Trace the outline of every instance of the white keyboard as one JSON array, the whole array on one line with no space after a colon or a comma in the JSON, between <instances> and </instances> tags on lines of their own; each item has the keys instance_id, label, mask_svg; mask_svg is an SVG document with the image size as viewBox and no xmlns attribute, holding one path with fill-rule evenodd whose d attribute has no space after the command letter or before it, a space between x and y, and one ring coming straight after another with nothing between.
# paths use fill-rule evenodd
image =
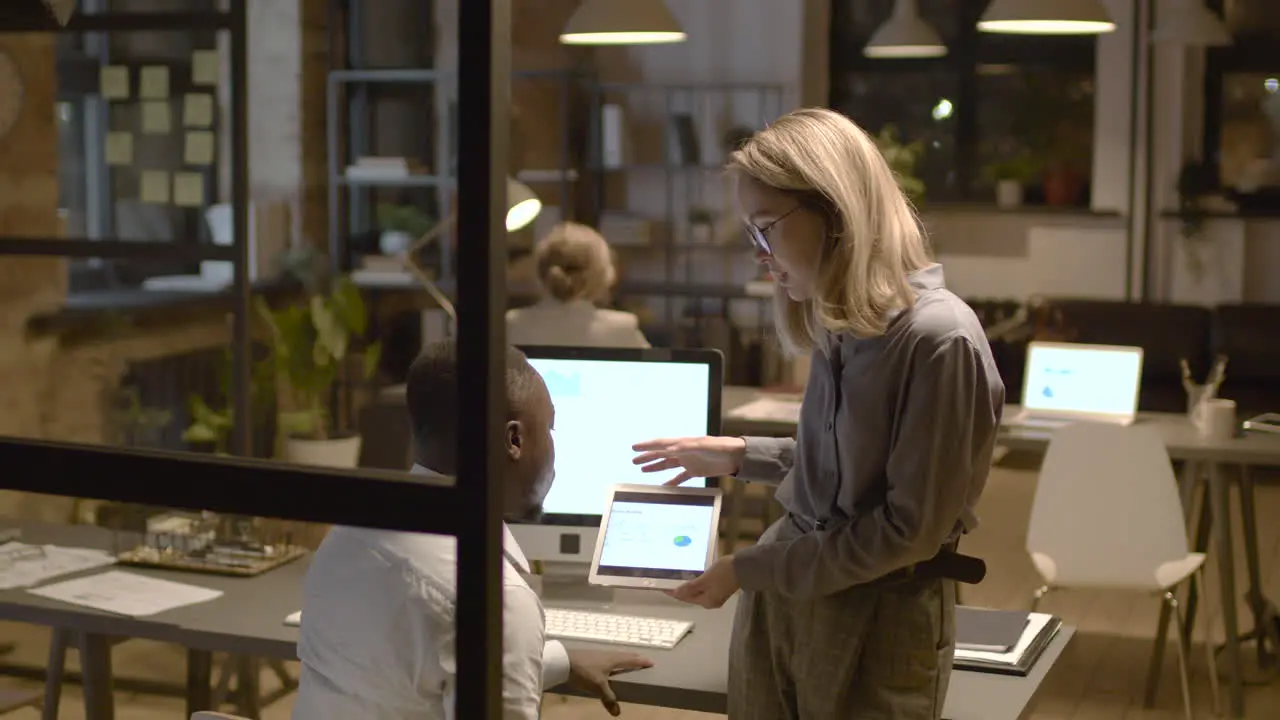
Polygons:
<instances>
[{"instance_id":1,"label":"white keyboard","mask_svg":"<svg viewBox=\"0 0 1280 720\"><path fill-rule=\"evenodd\" d=\"M546 635L551 638L663 649L672 649L692 628L694 623L685 621L556 608L547 608L545 612L546 624Z\"/></svg>"}]
</instances>

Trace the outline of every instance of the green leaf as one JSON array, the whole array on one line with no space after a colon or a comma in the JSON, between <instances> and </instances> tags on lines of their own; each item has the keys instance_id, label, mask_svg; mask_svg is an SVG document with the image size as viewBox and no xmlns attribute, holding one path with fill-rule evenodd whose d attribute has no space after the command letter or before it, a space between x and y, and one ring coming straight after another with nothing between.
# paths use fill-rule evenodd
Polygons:
<instances>
[{"instance_id":1,"label":"green leaf","mask_svg":"<svg viewBox=\"0 0 1280 720\"><path fill-rule=\"evenodd\" d=\"M365 349L363 361L363 368L364 376L365 380L373 378L379 368L382 351L382 347L381 343L373 343Z\"/></svg>"}]
</instances>

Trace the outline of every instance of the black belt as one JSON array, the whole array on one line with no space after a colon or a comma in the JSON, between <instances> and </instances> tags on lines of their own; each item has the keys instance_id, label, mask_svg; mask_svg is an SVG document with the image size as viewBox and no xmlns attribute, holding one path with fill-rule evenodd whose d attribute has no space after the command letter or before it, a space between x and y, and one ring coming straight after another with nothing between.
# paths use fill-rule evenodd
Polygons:
<instances>
[{"instance_id":1,"label":"black belt","mask_svg":"<svg viewBox=\"0 0 1280 720\"><path fill-rule=\"evenodd\" d=\"M958 539L947 543L930 559L901 568L875 579L872 583L882 583L911 580L947 579L968 584L978 584L984 579L986 572L985 562L980 558L958 553ZM802 532L818 532L827 530L831 524L823 521L812 521L790 512L788 517Z\"/></svg>"}]
</instances>

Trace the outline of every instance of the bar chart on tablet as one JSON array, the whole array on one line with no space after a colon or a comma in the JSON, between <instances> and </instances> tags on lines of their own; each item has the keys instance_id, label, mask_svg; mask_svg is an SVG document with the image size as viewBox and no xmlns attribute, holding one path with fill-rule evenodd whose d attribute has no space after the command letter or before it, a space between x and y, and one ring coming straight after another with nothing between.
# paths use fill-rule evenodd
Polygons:
<instances>
[{"instance_id":1,"label":"bar chart on tablet","mask_svg":"<svg viewBox=\"0 0 1280 720\"><path fill-rule=\"evenodd\" d=\"M600 560L600 566L614 567L698 571L705 569L711 535L711 522L713 507L708 505L690 506L647 503L615 502L611 509Z\"/></svg>"}]
</instances>

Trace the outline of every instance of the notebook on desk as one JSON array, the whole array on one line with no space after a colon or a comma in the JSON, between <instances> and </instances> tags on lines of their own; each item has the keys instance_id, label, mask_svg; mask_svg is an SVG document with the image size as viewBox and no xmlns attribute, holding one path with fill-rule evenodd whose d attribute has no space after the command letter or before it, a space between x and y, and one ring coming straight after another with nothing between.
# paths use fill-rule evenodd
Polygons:
<instances>
[{"instance_id":1,"label":"notebook on desk","mask_svg":"<svg viewBox=\"0 0 1280 720\"><path fill-rule=\"evenodd\" d=\"M954 668L979 672L1023 676L1027 676L1042 654L1057 634L1062 624L1060 619L1051 615L1036 613L1025 613L1026 622L1016 643L1005 651L996 651L965 649L957 644L954 656ZM961 631L961 614L957 608L957 638L965 631Z\"/></svg>"},{"instance_id":2,"label":"notebook on desk","mask_svg":"<svg viewBox=\"0 0 1280 720\"><path fill-rule=\"evenodd\" d=\"M1010 651L1020 640L1029 620L1029 616L1026 612L957 606L955 618L956 636L955 640L958 650L1004 653Z\"/></svg>"}]
</instances>

